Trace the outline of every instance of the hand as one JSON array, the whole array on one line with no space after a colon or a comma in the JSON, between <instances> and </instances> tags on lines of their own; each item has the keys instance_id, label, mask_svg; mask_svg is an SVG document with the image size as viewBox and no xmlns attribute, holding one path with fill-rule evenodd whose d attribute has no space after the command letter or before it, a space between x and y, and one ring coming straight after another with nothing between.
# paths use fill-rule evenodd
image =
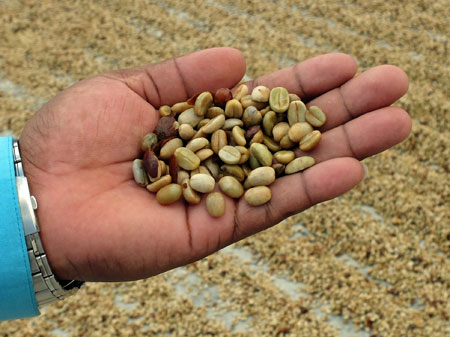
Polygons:
<instances>
[{"instance_id":1,"label":"hand","mask_svg":"<svg viewBox=\"0 0 450 337\"><path fill-rule=\"evenodd\" d=\"M209 216L203 203L187 207L182 200L168 206L159 206L154 195L134 182L131 167L132 161L140 156L139 143L143 135L153 130L159 118L157 111L159 106L183 101L197 92L236 85L245 73L245 63L241 54L234 49L220 48L202 51L145 67L108 73L84 80L59 94L40 109L25 126L20 142L25 171L32 191L39 203L38 215L43 243L54 272L59 278L97 281L134 280L148 277L202 258L234 242L274 225L288 216L348 191L362 180L364 172L359 160L382 151L402 141L410 132L411 122L407 113L400 108L388 107L407 91L408 81L404 72L393 66L380 66L354 77L357 65L349 56L341 54L322 55L262 77L249 83L250 90L255 85L263 84L269 87L283 86L311 104L320 106L328 115L321 143L312 153L318 164L304 172L280 178L272 186L273 198L268 204L255 208L248 206L244 200L237 201L227 198L225 215L216 219Z\"/></svg>"}]
</instances>

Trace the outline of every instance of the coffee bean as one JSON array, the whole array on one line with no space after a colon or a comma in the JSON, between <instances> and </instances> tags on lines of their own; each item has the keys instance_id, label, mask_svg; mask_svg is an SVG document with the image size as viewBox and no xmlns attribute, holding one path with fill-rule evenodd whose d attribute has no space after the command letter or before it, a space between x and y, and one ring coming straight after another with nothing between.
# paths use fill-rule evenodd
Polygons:
<instances>
[{"instance_id":1,"label":"coffee bean","mask_svg":"<svg viewBox=\"0 0 450 337\"><path fill-rule=\"evenodd\" d=\"M223 193L232 198L239 198L243 195L244 191L244 189L242 185L237 179L232 176L224 176L219 180L218 184Z\"/></svg>"},{"instance_id":2,"label":"coffee bean","mask_svg":"<svg viewBox=\"0 0 450 337\"><path fill-rule=\"evenodd\" d=\"M300 146L299 146L302 151L309 151L316 147L319 143L321 139L321 135L320 131L316 130L315 130L304 136L300 142Z\"/></svg>"},{"instance_id":3,"label":"coffee bean","mask_svg":"<svg viewBox=\"0 0 450 337\"><path fill-rule=\"evenodd\" d=\"M182 194L182 190L181 186L177 184L171 183L159 189L156 195L156 198L159 203L163 205L167 205L176 202L180 198Z\"/></svg>"},{"instance_id":4,"label":"coffee bean","mask_svg":"<svg viewBox=\"0 0 450 337\"><path fill-rule=\"evenodd\" d=\"M225 206L226 206L224 197L223 196L220 192L212 192L207 195L206 200L206 207L209 214L213 217L221 217L225 212Z\"/></svg>"},{"instance_id":5,"label":"coffee bean","mask_svg":"<svg viewBox=\"0 0 450 337\"><path fill-rule=\"evenodd\" d=\"M271 90L270 94L269 103L272 110L279 113L285 112L288 109L290 101L289 98L289 94L287 90L285 88L281 87L276 87Z\"/></svg>"},{"instance_id":6,"label":"coffee bean","mask_svg":"<svg viewBox=\"0 0 450 337\"><path fill-rule=\"evenodd\" d=\"M301 171L314 165L315 161L313 157L307 156L303 156L297 158L293 160L288 164L286 165L285 172L287 174L292 174Z\"/></svg>"},{"instance_id":7,"label":"coffee bean","mask_svg":"<svg viewBox=\"0 0 450 337\"><path fill-rule=\"evenodd\" d=\"M245 192L244 197L247 203L252 206L259 206L264 204L270 201L272 195L271 192L270 188L266 186L256 186L258 187L253 187L249 189Z\"/></svg>"},{"instance_id":8,"label":"coffee bean","mask_svg":"<svg viewBox=\"0 0 450 337\"><path fill-rule=\"evenodd\" d=\"M189 182L191 187L196 191L203 193L207 193L212 191L214 189L215 183L215 179L210 175L202 173L201 173L191 176L191 177Z\"/></svg>"}]
</instances>

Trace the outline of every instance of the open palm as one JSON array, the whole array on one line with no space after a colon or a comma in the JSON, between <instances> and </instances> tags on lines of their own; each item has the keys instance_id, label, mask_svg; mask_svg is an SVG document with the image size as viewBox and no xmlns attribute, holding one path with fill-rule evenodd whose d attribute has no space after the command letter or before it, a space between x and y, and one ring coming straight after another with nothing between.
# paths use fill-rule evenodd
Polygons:
<instances>
[{"instance_id":1,"label":"open palm","mask_svg":"<svg viewBox=\"0 0 450 337\"><path fill-rule=\"evenodd\" d=\"M361 181L365 172L358 160L382 151L400 142L409 134L411 124L408 114L401 109L389 106L406 92L408 84L406 75L399 68L381 65L355 77L356 64L349 56L341 54L323 55L268 75L249 83L250 90L255 85L263 84L269 87L284 86L310 104L319 105L328 115L321 143L312 153L318 164L306 171L278 179L272 186L273 198L268 204L251 208L243 200L237 201L227 198L227 211L223 217L211 218L205 210L204 199L199 205L187 206L182 200L168 206L160 206L154 196L133 181L131 162L140 155L139 142L143 135L153 130L159 118L157 111L159 106L183 101L201 91L235 86L245 73L245 63L241 54L233 49L218 47L141 68L108 73L87 79L62 92L49 102L27 123L20 139L24 168L32 191L39 203L38 215L43 243L53 269L60 279L94 280L98 281L129 280L144 278L199 259L225 246L271 226L290 215L346 192Z\"/></svg>"}]
</instances>

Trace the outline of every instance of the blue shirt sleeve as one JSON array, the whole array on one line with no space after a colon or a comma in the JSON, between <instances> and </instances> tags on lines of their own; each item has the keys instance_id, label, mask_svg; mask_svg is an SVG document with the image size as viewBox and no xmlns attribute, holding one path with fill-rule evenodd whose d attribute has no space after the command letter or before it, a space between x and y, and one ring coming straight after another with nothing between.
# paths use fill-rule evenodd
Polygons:
<instances>
[{"instance_id":1,"label":"blue shirt sleeve","mask_svg":"<svg viewBox=\"0 0 450 337\"><path fill-rule=\"evenodd\" d=\"M13 139L10 137L0 137L0 321L5 320L29 317L39 315L39 311L34 293L33 282L31 276L30 264L27 252L24 235L20 210L18 202L13 158L12 145Z\"/></svg>"}]
</instances>

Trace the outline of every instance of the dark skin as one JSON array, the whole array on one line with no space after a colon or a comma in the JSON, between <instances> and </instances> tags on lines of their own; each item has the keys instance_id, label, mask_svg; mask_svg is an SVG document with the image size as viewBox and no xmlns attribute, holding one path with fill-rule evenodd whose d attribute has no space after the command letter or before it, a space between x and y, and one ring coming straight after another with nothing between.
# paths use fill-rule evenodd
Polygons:
<instances>
[{"instance_id":1,"label":"dark skin","mask_svg":"<svg viewBox=\"0 0 450 337\"><path fill-rule=\"evenodd\" d=\"M318 163L307 171L278 179L271 187L274 196L268 204L257 207L249 207L244 200L226 199L226 214L218 219L210 217L205 208L205 197L199 205L187 206L182 200L168 206L159 206L154 195L134 182L131 169L132 160L141 156L139 144L143 135L153 130L158 120L158 106L182 101L199 92L224 87L233 88L245 73L245 62L239 51L228 48L216 48L202 51L145 67L102 74L82 81L60 93L39 110L26 124L20 139L24 168L32 191L39 203L37 214L41 229L41 236L51 265L58 278L92 281L121 281L142 279L200 259L228 245L274 225L289 216L302 211L320 202L339 196L358 184L364 178L364 170L359 161L393 146L407 137L411 129L411 120L403 109L389 106L407 92L408 80L403 71L393 66L376 67L355 77L356 65L350 56L339 54L322 55L262 77L248 84L250 88L262 84L269 87L282 86L297 94L311 105L318 105L328 114L328 121L322 129L323 137L321 144L311 152Z\"/></svg>"}]
</instances>

